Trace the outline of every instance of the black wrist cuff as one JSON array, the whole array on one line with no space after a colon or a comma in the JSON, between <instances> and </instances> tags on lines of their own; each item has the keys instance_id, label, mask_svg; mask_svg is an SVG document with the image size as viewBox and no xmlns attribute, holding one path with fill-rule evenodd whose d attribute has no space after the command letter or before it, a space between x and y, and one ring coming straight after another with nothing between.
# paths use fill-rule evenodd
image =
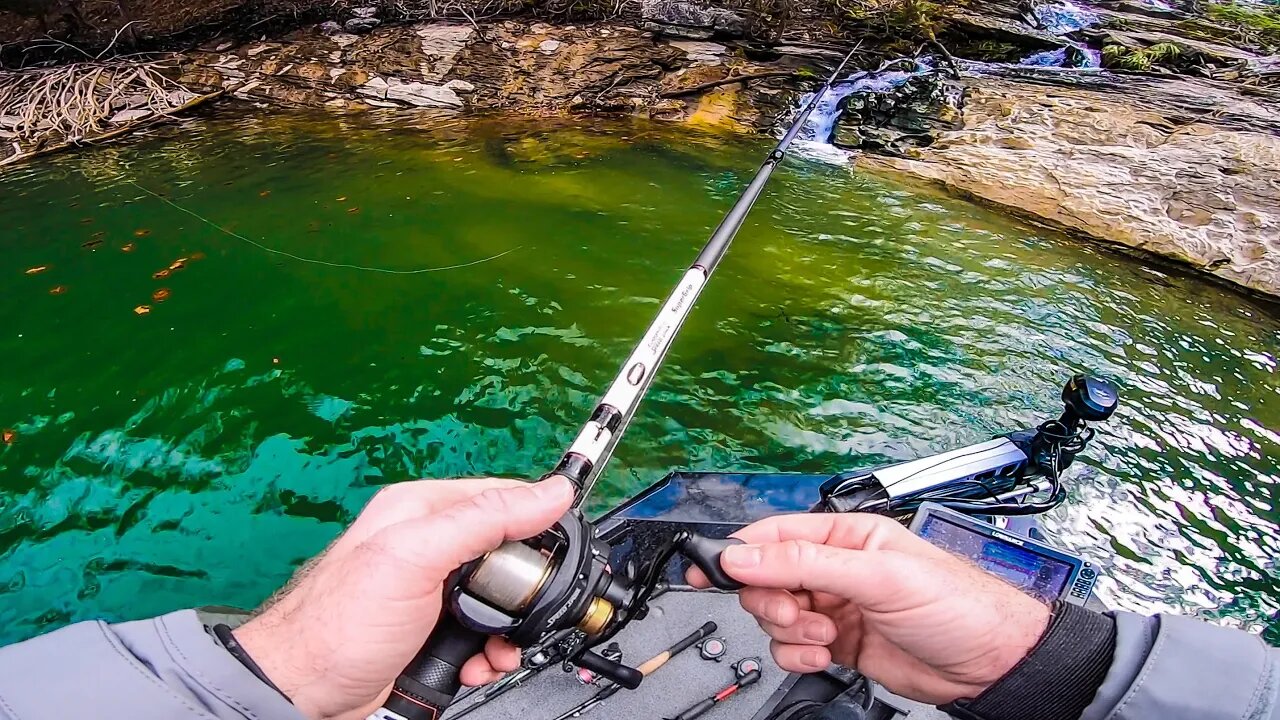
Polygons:
<instances>
[{"instance_id":1,"label":"black wrist cuff","mask_svg":"<svg viewBox=\"0 0 1280 720\"><path fill-rule=\"evenodd\" d=\"M280 688L276 686L262 669L252 658L235 637L230 627L225 624L217 624L211 628L212 633L228 652L257 678L290 702L292 701Z\"/></svg>"},{"instance_id":2,"label":"black wrist cuff","mask_svg":"<svg viewBox=\"0 0 1280 720\"><path fill-rule=\"evenodd\" d=\"M941 707L944 712L963 720L1077 720L1093 699L1111 666L1115 648L1116 629L1113 618L1074 605L1059 602L1054 604L1052 617L1044 634L1028 655L1004 676L975 699L963 699Z\"/></svg>"}]
</instances>

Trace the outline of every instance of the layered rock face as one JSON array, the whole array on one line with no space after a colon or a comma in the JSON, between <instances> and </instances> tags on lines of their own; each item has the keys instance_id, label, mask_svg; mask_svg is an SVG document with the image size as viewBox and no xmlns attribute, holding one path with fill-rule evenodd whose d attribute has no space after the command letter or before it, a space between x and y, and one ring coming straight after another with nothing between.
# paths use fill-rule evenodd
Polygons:
<instances>
[{"instance_id":1,"label":"layered rock face","mask_svg":"<svg viewBox=\"0 0 1280 720\"><path fill-rule=\"evenodd\" d=\"M965 78L960 127L934 123L928 141L892 146L893 153L859 155L855 164L862 170L907 174L1076 233L1168 257L1263 294L1280 295L1280 135L1280 107L1243 97L1232 86L1204 80L1116 83L1100 77L1074 86L1071 75L1013 79L977 74ZM898 103L904 108L945 107L944 118L954 118L955 106L937 105L935 92L928 91L922 103L909 96ZM854 113L845 122L862 122Z\"/></svg>"},{"instance_id":2,"label":"layered rock face","mask_svg":"<svg viewBox=\"0 0 1280 720\"><path fill-rule=\"evenodd\" d=\"M512 110L535 113L604 112L717 124L733 128L766 127L794 98L785 76L753 85L731 84L685 99L664 98L668 91L722 78L729 72L749 74L759 69L716 43L662 38L626 25L597 25L585 29L510 20L477 28L469 24L429 23L384 27L359 35L319 27L300 30L278 40L235 47L212 46L184 55L176 80L201 92L223 89L242 99L344 110L409 107L449 110ZM800 68L800 60L772 64L772 69Z\"/></svg>"}]
</instances>

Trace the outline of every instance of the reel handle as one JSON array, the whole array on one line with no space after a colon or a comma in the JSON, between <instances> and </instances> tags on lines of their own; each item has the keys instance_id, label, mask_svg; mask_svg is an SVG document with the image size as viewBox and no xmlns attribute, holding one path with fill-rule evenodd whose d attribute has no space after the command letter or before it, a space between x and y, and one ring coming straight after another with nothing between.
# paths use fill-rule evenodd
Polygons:
<instances>
[{"instance_id":1,"label":"reel handle","mask_svg":"<svg viewBox=\"0 0 1280 720\"><path fill-rule=\"evenodd\" d=\"M375 712L368 720L436 720L452 702L460 687L460 671L466 660L482 651L489 636L464 627L447 609L424 645L398 677L388 698L381 709Z\"/></svg>"},{"instance_id":2,"label":"reel handle","mask_svg":"<svg viewBox=\"0 0 1280 720\"><path fill-rule=\"evenodd\" d=\"M744 585L730 577L723 569L720 562L722 553L728 546L744 544L741 539L733 538L715 539L692 533L684 532L677 539L678 550L704 573L711 585L719 590L734 591L741 590Z\"/></svg>"},{"instance_id":3,"label":"reel handle","mask_svg":"<svg viewBox=\"0 0 1280 720\"><path fill-rule=\"evenodd\" d=\"M623 688L630 690L638 688L644 678L644 674L640 670L606 658L592 651L587 651L572 660L573 663L600 676L607 678Z\"/></svg>"}]
</instances>

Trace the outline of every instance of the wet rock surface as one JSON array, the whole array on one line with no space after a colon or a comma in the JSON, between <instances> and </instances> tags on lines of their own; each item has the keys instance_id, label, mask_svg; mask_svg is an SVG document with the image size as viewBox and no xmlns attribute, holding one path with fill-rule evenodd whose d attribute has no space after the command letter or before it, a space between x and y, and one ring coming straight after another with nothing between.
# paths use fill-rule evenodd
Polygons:
<instances>
[{"instance_id":1,"label":"wet rock surface","mask_svg":"<svg viewBox=\"0 0 1280 720\"><path fill-rule=\"evenodd\" d=\"M644 29L671 36L700 40L715 36L728 37L740 37L745 33L746 21L741 15L730 10L696 3L689 0L643 0L642 11Z\"/></svg>"},{"instance_id":2,"label":"wet rock surface","mask_svg":"<svg viewBox=\"0 0 1280 720\"><path fill-rule=\"evenodd\" d=\"M364 36L335 30L331 25L315 26L272 42L261 42L219 51L217 43L186 56L177 80L201 90L228 89L238 98L344 110L395 107L486 110L502 109L542 114L601 112L637 115L738 129L770 127L776 115L787 112L797 85L785 76L745 84L730 84L684 99L662 98L662 93L733 75L751 74L762 69L718 43L669 39L622 24L576 28L508 20L481 28L458 23L430 23L376 28ZM801 60L770 64L772 70L802 67Z\"/></svg>"},{"instance_id":3,"label":"wet rock surface","mask_svg":"<svg viewBox=\"0 0 1280 720\"><path fill-rule=\"evenodd\" d=\"M1039 77L999 77L973 73L964 78L965 102L960 128L933 133L933 141L894 155L861 155L856 162L858 169L908 175L1083 235L1178 260L1227 281L1265 294L1280 295L1280 122L1280 103L1248 97L1233 86L1205 80L1182 79L1110 86L1117 79L1059 72ZM928 109L907 97L907 108Z\"/></svg>"},{"instance_id":4,"label":"wet rock surface","mask_svg":"<svg viewBox=\"0 0 1280 720\"><path fill-rule=\"evenodd\" d=\"M832 143L838 147L894 155L904 155L912 149L932 145L940 133L961 127L966 88L960 81L951 79L941 72L927 72L910 76L900 84L885 92L868 92L851 94L841 101L841 114L834 128Z\"/></svg>"}]
</instances>

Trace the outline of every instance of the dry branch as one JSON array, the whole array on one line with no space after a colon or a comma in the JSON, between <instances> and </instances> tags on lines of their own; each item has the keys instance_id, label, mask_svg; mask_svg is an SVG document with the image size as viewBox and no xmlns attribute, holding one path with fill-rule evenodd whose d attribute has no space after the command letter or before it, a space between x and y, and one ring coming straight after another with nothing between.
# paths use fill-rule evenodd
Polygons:
<instances>
[{"instance_id":1,"label":"dry branch","mask_svg":"<svg viewBox=\"0 0 1280 720\"><path fill-rule=\"evenodd\" d=\"M754 80L785 77L790 78L808 78L812 79L812 75L791 71L767 71L763 72L753 73L731 76L717 80L706 82L686 88L670 90L659 93L659 98L673 98L696 94L720 86L737 83L744 83Z\"/></svg>"},{"instance_id":2,"label":"dry branch","mask_svg":"<svg viewBox=\"0 0 1280 720\"><path fill-rule=\"evenodd\" d=\"M78 145L95 143L131 132L137 128L167 119L173 115L219 96L224 92L199 95L171 80L162 73L163 63L118 61L81 63L52 68L0 73L0 136L12 142L13 153L0 161L0 166L10 165L35 156Z\"/></svg>"}]
</instances>

